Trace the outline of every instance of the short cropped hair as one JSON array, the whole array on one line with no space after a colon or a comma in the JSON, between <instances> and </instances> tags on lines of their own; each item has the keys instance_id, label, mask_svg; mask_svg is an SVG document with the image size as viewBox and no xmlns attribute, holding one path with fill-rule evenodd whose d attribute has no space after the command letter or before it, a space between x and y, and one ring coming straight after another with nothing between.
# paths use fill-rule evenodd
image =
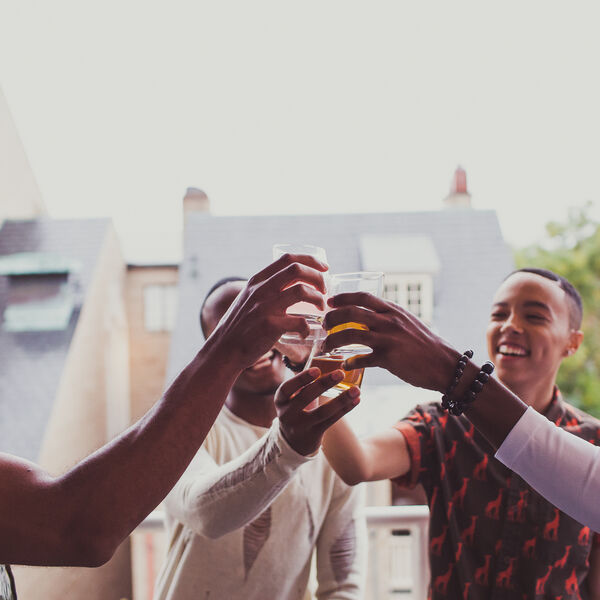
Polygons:
<instances>
[{"instance_id":1,"label":"short cropped hair","mask_svg":"<svg viewBox=\"0 0 600 600\"><path fill-rule=\"evenodd\" d=\"M200 309L199 317L201 329L205 339L209 338L208 337L207 330L208 328L203 316L204 307L209 297L218 289L224 285L231 282L241 281L246 282L247 278L236 276L228 276L230 277L225 277L217 281L209 290L205 296Z\"/></svg>"},{"instance_id":2,"label":"short cropped hair","mask_svg":"<svg viewBox=\"0 0 600 600\"><path fill-rule=\"evenodd\" d=\"M522 272L535 274L557 282L566 295L569 315L569 324L572 329L579 330L582 324L583 312L583 308L581 296L575 287L564 277L559 275L548 269L530 267L515 270L508 275L505 280L516 273Z\"/></svg>"}]
</instances>

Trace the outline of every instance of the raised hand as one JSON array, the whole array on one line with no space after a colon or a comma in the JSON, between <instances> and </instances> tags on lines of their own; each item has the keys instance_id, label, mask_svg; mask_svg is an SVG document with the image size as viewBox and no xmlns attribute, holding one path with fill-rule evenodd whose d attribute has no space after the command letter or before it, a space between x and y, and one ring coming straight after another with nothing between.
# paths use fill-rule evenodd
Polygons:
<instances>
[{"instance_id":1,"label":"raised hand","mask_svg":"<svg viewBox=\"0 0 600 600\"><path fill-rule=\"evenodd\" d=\"M373 349L373 353L355 357L346 360L346 368L351 369L375 366L383 367L408 383L416 386L443 392L451 379L458 358L460 354L445 341L434 333L412 313L393 303L364 292L340 294L329 299L328 303L333 309L326 314L324 324L327 330L344 323L353 322L365 324L369 330L346 329L330 334L325 341L324 350L329 351L337 347L355 343L363 344Z\"/></svg>"},{"instance_id":2,"label":"raised hand","mask_svg":"<svg viewBox=\"0 0 600 600\"><path fill-rule=\"evenodd\" d=\"M225 314L206 343L222 347L225 355L238 360L241 368L246 368L271 349L284 332L297 332L302 336L308 335L310 328L303 317L287 315L286 311L288 307L300 301L309 302L322 310L325 306L324 296L326 289L322 273L328 270L327 265L310 256L286 254L252 277Z\"/></svg>"},{"instance_id":3,"label":"raised hand","mask_svg":"<svg viewBox=\"0 0 600 600\"><path fill-rule=\"evenodd\" d=\"M306 408L325 391L343 379L343 372L339 369L321 377L319 368L313 367L288 380L279 387L275 397L275 404L280 423L280 429L286 440L295 451L305 456L314 453L319 449L324 432L331 426L359 403L360 391L357 387L352 387L326 403L310 410Z\"/></svg>"}]
</instances>

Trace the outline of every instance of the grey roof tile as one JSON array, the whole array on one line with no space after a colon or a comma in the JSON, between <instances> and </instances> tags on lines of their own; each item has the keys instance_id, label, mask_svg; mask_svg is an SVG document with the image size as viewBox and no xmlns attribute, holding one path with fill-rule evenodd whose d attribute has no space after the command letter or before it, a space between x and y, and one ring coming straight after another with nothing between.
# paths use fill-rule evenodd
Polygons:
<instances>
[{"instance_id":1,"label":"grey roof tile","mask_svg":"<svg viewBox=\"0 0 600 600\"><path fill-rule=\"evenodd\" d=\"M64 331L10 333L0 327L0 451L8 452L33 460L38 456L45 428L53 405L71 341L77 324L80 309L75 309L68 326ZM30 221L6 221L0 231L0 256L20 252L36 252L49 253L80 260L82 267L78 275L81 293L83 298L88 288L110 223L108 219L83 220L42 220ZM4 310L9 277L0 276L0 314Z\"/></svg>"}]
</instances>

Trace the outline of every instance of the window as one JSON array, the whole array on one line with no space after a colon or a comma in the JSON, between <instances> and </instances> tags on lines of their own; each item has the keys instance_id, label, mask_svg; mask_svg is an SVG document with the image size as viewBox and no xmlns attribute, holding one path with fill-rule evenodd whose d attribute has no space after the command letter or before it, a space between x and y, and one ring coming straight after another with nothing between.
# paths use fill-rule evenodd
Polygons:
<instances>
[{"instance_id":1,"label":"window","mask_svg":"<svg viewBox=\"0 0 600 600\"><path fill-rule=\"evenodd\" d=\"M410 274L386 273L383 294L385 299L389 300L407 309L427 323L431 325L433 309L433 287L431 275L425 274Z\"/></svg>"},{"instance_id":2,"label":"window","mask_svg":"<svg viewBox=\"0 0 600 600\"><path fill-rule=\"evenodd\" d=\"M7 331L16 332L65 330L68 326L75 304L75 296L66 274L53 274L49 275L14 275L9 278L9 283L7 303L3 317L3 328Z\"/></svg>"},{"instance_id":3,"label":"window","mask_svg":"<svg viewBox=\"0 0 600 600\"><path fill-rule=\"evenodd\" d=\"M173 284L153 284L144 287L144 322L146 330L150 332L171 331L174 329L177 304L177 286Z\"/></svg>"}]
</instances>

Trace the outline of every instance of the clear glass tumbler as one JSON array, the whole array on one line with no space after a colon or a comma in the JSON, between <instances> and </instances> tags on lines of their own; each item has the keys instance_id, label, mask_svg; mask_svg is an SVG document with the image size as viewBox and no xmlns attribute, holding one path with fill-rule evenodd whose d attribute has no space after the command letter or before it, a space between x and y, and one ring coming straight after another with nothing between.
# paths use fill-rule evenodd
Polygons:
<instances>
[{"instance_id":1,"label":"clear glass tumbler","mask_svg":"<svg viewBox=\"0 0 600 600\"><path fill-rule=\"evenodd\" d=\"M280 344L298 344L304 346L313 342L318 339L325 337L325 332L322 328L322 324L325 310L320 310L315 306L307 302L298 302L288 308L287 313L301 316L305 318L310 328L310 332L308 338L303 338L296 332L286 332L280 339ZM324 249L317 246L301 244L275 244L273 247L273 259L275 260L287 253L292 254L300 254L313 256L322 262L327 263L326 253ZM328 284L328 274L323 273L326 285ZM324 299L326 302L327 296Z\"/></svg>"}]
</instances>

